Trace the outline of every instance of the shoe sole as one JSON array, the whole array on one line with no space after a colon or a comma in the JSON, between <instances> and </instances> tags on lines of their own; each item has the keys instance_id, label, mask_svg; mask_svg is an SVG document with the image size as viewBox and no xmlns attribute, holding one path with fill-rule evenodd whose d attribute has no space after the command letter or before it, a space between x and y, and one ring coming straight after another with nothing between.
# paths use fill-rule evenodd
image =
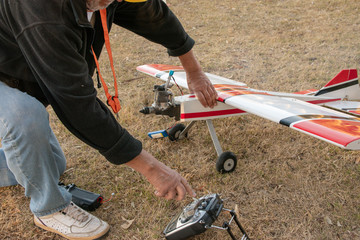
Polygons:
<instances>
[{"instance_id":1,"label":"shoe sole","mask_svg":"<svg viewBox=\"0 0 360 240\"><path fill-rule=\"evenodd\" d=\"M90 237L70 237L62 233L55 230L44 225L41 222L40 223L34 215L34 222L36 226L47 231L49 231L58 234L67 239L74 240L94 240L99 239L108 233L110 229L110 228L109 224L106 229L102 232L94 236Z\"/></svg>"}]
</instances>

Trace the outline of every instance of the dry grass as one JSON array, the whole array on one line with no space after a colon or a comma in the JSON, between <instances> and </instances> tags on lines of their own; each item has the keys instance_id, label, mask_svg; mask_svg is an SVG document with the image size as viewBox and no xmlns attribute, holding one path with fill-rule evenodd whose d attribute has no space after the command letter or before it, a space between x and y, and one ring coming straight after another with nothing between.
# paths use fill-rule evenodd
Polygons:
<instances>
[{"instance_id":1,"label":"dry grass","mask_svg":"<svg viewBox=\"0 0 360 240\"><path fill-rule=\"evenodd\" d=\"M151 140L146 137L146 132L169 127L174 121L164 117L152 117L140 115L137 111L152 101L152 87L155 81L136 72L135 67L140 64L151 63L179 64L177 58L169 58L162 47L149 43L141 38L119 28L114 28L112 34L112 44L120 80L122 105L120 123L144 143L144 147L160 160L182 173L189 181L200 196L209 192L221 193L229 209L238 204L240 211L240 221L252 239L360 239L360 177L359 152L346 151L254 116L248 116L214 121L223 149L235 152L240 161L234 174L219 175L215 169L216 154L205 124L200 121L191 131L188 139L176 143L170 142L166 139ZM244 1L216 0L212 1L200 0L167 0L171 7L181 20L191 36L197 41L195 51L205 71L244 82L253 88L292 92L312 88L319 88L344 68L357 68L360 62L360 22L359 18L360 2L355 0L324 1L294 0L254 0ZM75 183L85 189L97 192L108 198L114 191L115 197L94 213L110 223L112 227L107 239L161 239L161 232L174 214L191 199L181 202L168 202L154 197L152 187L137 173L126 167L111 165L98 153L71 136L49 108L51 115L51 123L68 159L68 171L61 177L65 183ZM61 239L34 227L23 189L18 187L1 188L0 239ZM224 231L210 230L192 239L230 239ZM128 229L121 228L125 220L136 219ZM104 56L102 60L104 72L106 63ZM109 71L105 73L111 82L111 75ZM104 97L101 89L99 97ZM139 77L143 79L130 80Z\"/></svg>"}]
</instances>

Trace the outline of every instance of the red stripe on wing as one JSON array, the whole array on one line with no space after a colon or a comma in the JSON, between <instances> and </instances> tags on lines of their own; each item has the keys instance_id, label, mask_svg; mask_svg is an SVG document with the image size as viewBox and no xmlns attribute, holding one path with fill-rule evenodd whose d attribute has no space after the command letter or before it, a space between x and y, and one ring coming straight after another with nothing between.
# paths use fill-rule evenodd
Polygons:
<instances>
[{"instance_id":1,"label":"red stripe on wing","mask_svg":"<svg viewBox=\"0 0 360 240\"><path fill-rule=\"evenodd\" d=\"M185 69L181 66L168 65L162 64L151 64L147 65L149 66L156 69L160 71L178 70L182 70Z\"/></svg>"},{"instance_id":2,"label":"red stripe on wing","mask_svg":"<svg viewBox=\"0 0 360 240\"><path fill-rule=\"evenodd\" d=\"M154 76L159 72L174 70L174 71L179 70L183 70L183 67L181 66L177 66L161 64L148 64L146 65L142 65L137 67L136 69L141 72L146 73L150 75Z\"/></svg>"},{"instance_id":3,"label":"red stripe on wing","mask_svg":"<svg viewBox=\"0 0 360 240\"><path fill-rule=\"evenodd\" d=\"M326 139L341 145L345 147L352 142L360 139L360 122L358 121L345 120L325 119L314 119L300 122L293 125L292 127L299 129L312 134Z\"/></svg>"},{"instance_id":4,"label":"red stripe on wing","mask_svg":"<svg viewBox=\"0 0 360 240\"><path fill-rule=\"evenodd\" d=\"M214 84L214 88L217 90L218 94L218 100L222 102L223 102L228 98L233 96L244 95L252 94L263 95L272 95L266 92L254 91L245 86L232 85L226 84Z\"/></svg>"}]
</instances>

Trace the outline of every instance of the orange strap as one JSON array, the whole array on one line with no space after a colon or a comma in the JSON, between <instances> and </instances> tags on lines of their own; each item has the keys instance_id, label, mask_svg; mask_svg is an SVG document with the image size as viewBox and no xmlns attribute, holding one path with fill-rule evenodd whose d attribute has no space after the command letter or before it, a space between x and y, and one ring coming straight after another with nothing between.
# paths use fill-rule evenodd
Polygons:
<instances>
[{"instance_id":1,"label":"orange strap","mask_svg":"<svg viewBox=\"0 0 360 240\"><path fill-rule=\"evenodd\" d=\"M111 67L113 73L114 81L115 95L113 96L108 92L108 88L100 73L100 69L98 60L95 53L93 49L93 47L91 47L96 65L98 72L100 78L104 89L107 100L107 104L111 107L114 113L118 113L120 111L121 107L120 102L118 98L118 90L117 83L114 66L110 43L110 41L107 24L106 9L101 9L100 12L101 20L104 34L104 38L106 47L108 54Z\"/></svg>"}]
</instances>

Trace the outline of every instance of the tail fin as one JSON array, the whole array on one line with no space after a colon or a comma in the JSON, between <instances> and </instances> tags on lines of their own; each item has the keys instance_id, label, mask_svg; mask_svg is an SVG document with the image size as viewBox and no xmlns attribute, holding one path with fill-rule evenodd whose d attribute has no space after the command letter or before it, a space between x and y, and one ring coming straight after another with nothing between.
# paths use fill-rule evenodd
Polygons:
<instances>
[{"instance_id":1,"label":"tail fin","mask_svg":"<svg viewBox=\"0 0 360 240\"><path fill-rule=\"evenodd\" d=\"M360 100L360 91L358 79L357 70L355 69L345 69L347 70L343 70L338 74L322 88L315 94L315 96L319 96L339 98L343 99L352 100Z\"/></svg>"}]
</instances>

